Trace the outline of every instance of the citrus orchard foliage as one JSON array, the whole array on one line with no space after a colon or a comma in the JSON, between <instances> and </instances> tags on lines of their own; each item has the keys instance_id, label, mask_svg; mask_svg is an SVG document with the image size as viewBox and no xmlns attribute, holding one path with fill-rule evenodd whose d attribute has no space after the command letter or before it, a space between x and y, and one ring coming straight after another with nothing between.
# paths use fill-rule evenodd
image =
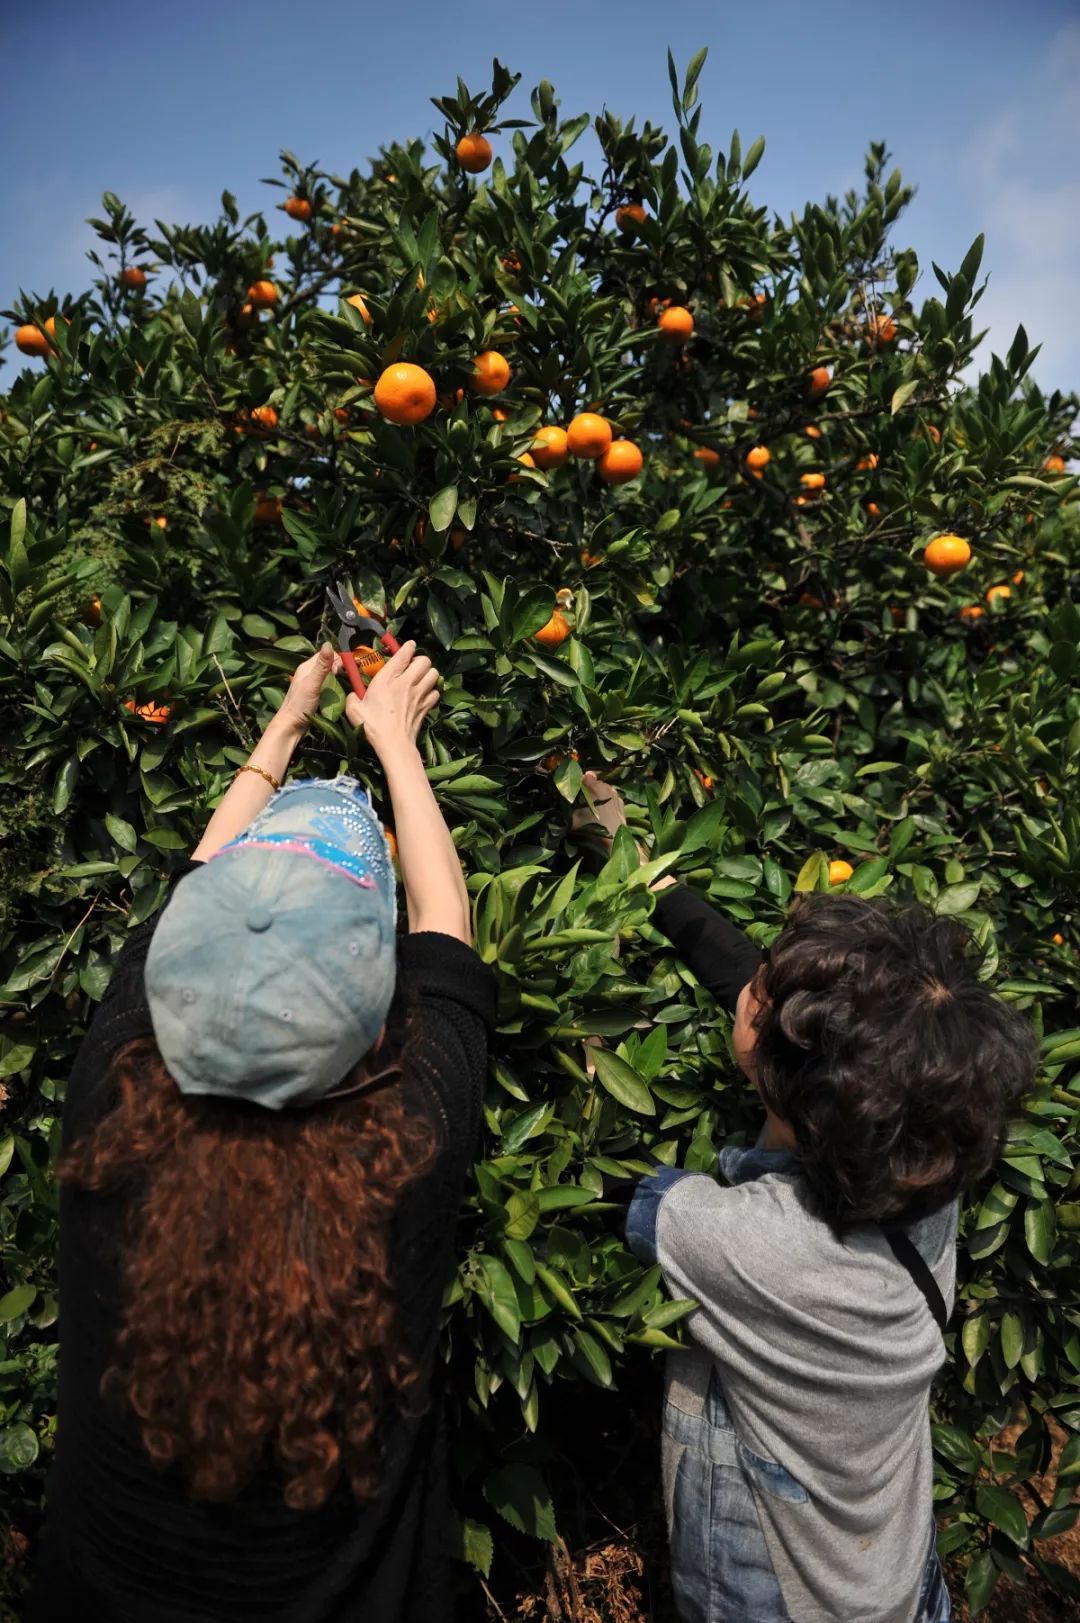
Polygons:
<instances>
[{"instance_id":1,"label":"citrus orchard foliage","mask_svg":"<svg viewBox=\"0 0 1080 1623\"><path fill-rule=\"evenodd\" d=\"M346 571L359 598L429 650L445 673L445 697L424 749L471 879L478 949L500 972L499 1026L486 1109L488 1140L470 1195L448 1335L459 1413L463 1554L487 1571L500 1520L544 1538L556 1529L546 1423L568 1382L612 1387L625 1363L676 1344L689 1303L671 1303L625 1251L604 1180L639 1168L641 1151L708 1171L723 1137L754 1130L758 1111L729 1059L728 1025L652 928L649 879L675 868L768 943L795 892L836 883L864 895L913 896L971 923L995 975L1044 1031L1045 1067L996 1173L965 1215L951 1360L935 1404L942 1549L958 1554L977 1604L1002 1573L1045 1564L1038 1540L1069 1525L1080 1456L1078 883L1080 879L1080 624L1073 398L1038 391L1024 329L970 388L958 381L975 349L980 241L955 273L926 273L888 238L911 193L872 146L863 190L777 221L747 191L764 143L715 153L699 142L698 58L673 90L677 134L598 116L602 173L589 177L574 154L589 117L562 118L550 84L532 92L530 119L502 118L516 81L496 63L491 94L437 99L447 124L432 153L414 141L341 178L283 157L282 209L242 220L228 192L212 225L144 227L107 194L91 293L22 298L9 314L28 357L0 401L7 549L0 581L4 904L0 1063L8 1088L0 1467L19 1482L27 1528L52 1432L55 1200L49 1170L64 1075L127 930L156 912L168 879L320 630L325 583ZM628 835L594 874L565 833L587 767L618 777L651 857L640 870ZM328 691L300 762L309 773L371 772ZM1025 1488L1065 1432L1056 1495L1038 1507ZM1012 1451L989 1441L1017 1414L1024 1428Z\"/></svg>"}]
</instances>

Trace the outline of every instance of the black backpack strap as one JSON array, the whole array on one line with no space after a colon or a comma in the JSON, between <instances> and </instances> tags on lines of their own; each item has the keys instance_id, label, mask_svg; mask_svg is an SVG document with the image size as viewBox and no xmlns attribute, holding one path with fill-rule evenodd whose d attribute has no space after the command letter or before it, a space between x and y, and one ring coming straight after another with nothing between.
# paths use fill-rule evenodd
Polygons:
<instances>
[{"instance_id":1,"label":"black backpack strap","mask_svg":"<svg viewBox=\"0 0 1080 1623\"><path fill-rule=\"evenodd\" d=\"M884 1235L894 1255L908 1273L922 1294L940 1332L944 1335L949 1316L945 1301L930 1268L908 1234L900 1230L883 1228Z\"/></svg>"}]
</instances>

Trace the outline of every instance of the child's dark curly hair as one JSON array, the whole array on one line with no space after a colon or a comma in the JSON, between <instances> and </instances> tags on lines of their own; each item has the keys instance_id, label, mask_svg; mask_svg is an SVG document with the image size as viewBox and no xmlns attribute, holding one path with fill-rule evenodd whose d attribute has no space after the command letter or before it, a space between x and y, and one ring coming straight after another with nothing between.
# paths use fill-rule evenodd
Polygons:
<instances>
[{"instance_id":1,"label":"child's dark curly hair","mask_svg":"<svg viewBox=\"0 0 1080 1623\"><path fill-rule=\"evenodd\" d=\"M802 1168L824 1216L835 1224L914 1219L945 1204L988 1169L998 1152L1008 1112L1032 1082L1038 1053L1029 1023L978 979L982 955L965 926L915 906L901 909L851 896L819 894L797 903L759 975L755 1057L762 1099L794 1132Z\"/></svg>"}]
</instances>

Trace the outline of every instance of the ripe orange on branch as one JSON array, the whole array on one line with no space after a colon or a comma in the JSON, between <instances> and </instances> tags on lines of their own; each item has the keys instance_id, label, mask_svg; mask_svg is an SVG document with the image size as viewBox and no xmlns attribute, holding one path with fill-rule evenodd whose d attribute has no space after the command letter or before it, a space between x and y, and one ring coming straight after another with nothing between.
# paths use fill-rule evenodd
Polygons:
<instances>
[{"instance_id":1,"label":"ripe orange on branch","mask_svg":"<svg viewBox=\"0 0 1080 1623\"><path fill-rule=\"evenodd\" d=\"M597 461L597 465L600 477L606 484L621 484L633 479L640 473L643 465L643 456L641 450L634 442L624 439L614 439Z\"/></svg>"},{"instance_id":2,"label":"ripe orange on branch","mask_svg":"<svg viewBox=\"0 0 1080 1623\"><path fill-rule=\"evenodd\" d=\"M129 291L143 290L147 283L147 274L141 266L128 266L120 272L117 279L120 286Z\"/></svg>"},{"instance_id":3,"label":"ripe orange on branch","mask_svg":"<svg viewBox=\"0 0 1080 1623\"><path fill-rule=\"evenodd\" d=\"M984 616L985 611L981 605L973 604L963 605L959 611L959 618L966 621L974 621Z\"/></svg>"},{"instance_id":4,"label":"ripe orange on branch","mask_svg":"<svg viewBox=\"0 0 1080 1623\"><path fill-rule=\"evenodd\" d=\"M372 323L372 317L364 299L361 294L357 293L348 297L345 302L357 310L366 326Z\"/></svg>"},{"instance_id":5,"label":"ripe orange on branch","mask_svg":"<svg viewBox=\"0 0 1080 1623\"><path fill-rule=\"evenodd\" d=\"M700 461L707 471L712 471L719 465L720 459L719 453L713 448L703 446L695 449L693 454L695 459Z\"/></svg>"},{"instance_id":6,"label":"ripe orange on branch","mask_svg":"<svg viewBox=\"0 0 1080 1623\"><path fill-rule=\"evenodd\" d=\"M24 354L39 359L49 354L52 347L45 331L33 324L24 324L17 329L15 336L16 347Z\"/></svg>"},{"instance_id":7,"label":"ripe orange on branch","mask_svg":"<svg viewBox=\"0 0 1080 1623\"><path fill-rule=\"evenodd\" d=\"M492 396L502 391L510 381L511 369L505 357L497 350L487 350L476 356L473 363L472 385L476 392L486 397Z\"/></svg>"},{"instance_id":8,"label":"ripe orange on branch","mask_svg":"<svg viewBox=\"0 0 1080 1623\"><path fill-rule=\"evenodd\" d=\"M638 226L643 223L648 216L644 207L640 202L632 202L618 207L615 212L615 222L618 229L625 234L630 234L636 231Z\"/></svg>"},{"instance_id":9,"label":"ripe orange on branch","mask_svg":"<svg viewBox=\"0 0 1080 1623\"><path fill-rule=\"evenodd\" d=\"M250 416L251 423L259 426L252 428L248 428L248 432L257 434L261 430L269 432L278 427L279 417L276 408L271 405L261 405L252 410Z\"/></svg>"},{"instance_id":10,"label":"ripe orange on branch","mask_svg":"<svg viewBox=\"0 0 1080 1623\"><path fill-rule=\"evenodd\" d=\"M278 299L278 291L274 283L267 279L259 279L250 285L247 291L247 299L256 309L268 308L274 305Z\"/></svg>"},{"instance_id":11,"label":"ripe orange on branch","mask_svg":"<svg viewBox=\"0 0 1080 1623\"><path fill-rule=\"evenodd\" d=\"M675 344L683 343L692 336L694 329L694 316L688 308L681 306L670 306L662 310L658 318L658 326L665 341Z\"/></svg>"},{"instance_id":12,"label":"ripe orange on branch","mask_svg":"<svg viewBox=\"0 0 1080 1623\"><path fill-rule=\"evenodd\" d=\"M821 398L829 388L832 380L831 375L825 366L819 366L810 372L808 382L808 392L810 400L815 400Z\"/></svg>"},{"instance_id":13,"label":"ripe orange on branch","mask_svg":"<svg viewBox=\"0 0 1080 1623\"><path fill-rule=\"evenodd\" d=\"M820 491L826 486L826 476L821 472L809 472L800 475L800 484L805 490Z\"/></svg>"},{"instance_id":14,"label":"ripe orange on branch","mask_svg":"<svg viewBox=\"0 0 1080 1623\"><path fill-rule=\"evenodd\" d=\"M874 347L884 347L893 342L897 335L897 329L895 321L888 314L876 314L869 319L866 329L866 342Z\"/></svg>"},{"instance_id":15,"label":"ripe orange on branch","mask_svg":"<svg viewBox=\"0 0 1080 1623\"><path fill-rule=\"evenodd\" d=\"M752 447L747 453L745 460L748 467L754 471L761 471L768 465L771 459L771 454L768 448L762 445Z\"/></svg>"},{"instance_id":16,"label":"ripe orange on branch","mask_svg":"<svg viewBox=\"0 0 1080 1623\"><path fill-rule=\"evenodd\" d=\"M556 609L547 623L534 634L534 640L546 648L556 648L571 635L571 627L560 610Z\"/></svg>"},{"instance_id":17,"label":"ripe orange on branch","mask_svg":"<svg viewBox=\"0 0 1080 1623\"><path fill-rule=\"evenodd\" d=\"M829 862L828 876L830 885L835 885L847 882L853 875L854 870L851 864L843 859L835 859Z\"/></svg>"},{"instance_id":18,"label":"ripe orange on branch","mask_svg":"<svg viewBox=\"0 0 1080 1623\"><path fill-rule=\"evenodd\" d=\"M375 386L374 397L376 406L386 420L399 425L415 425L428 417L436 404L436 390L434 381L428 372L414 363L396 363L383 370Z\"/></svg>"},{"instance_id":19,"label":"ripe orange on branch","mask_svg":"<svg viewBox=\"0 0 1080 1623\"><path fill-rule=\"evenodd\" d=\"M1065 461L1064 457L1056 453L1047 457L1043 464L1043 468L1045 472L1053 474L1063 474L1065 470Z\"/></svg>"},{"instance_id":20,"label":"ripe orange on branch","mask_svg":"<svg viewBox=\"0 0 1080 1623\"><path fill-rule=\"evenodd\" d=\"M604 417L592 412L583 412L574 417L567 430L567 444L572 456L593 460L602 456L612 444L612 433L611 426Z\"/></svg>"},{"instance_id":21,"label":"ripe orange on branch","mask_svg":"<svg viewBox=\"0 0 1080 1623\"><path fill-rule=\"evenodd\" d=\"M971 549L969 543L963 538L951 533L946 533L933 538L926 548L923 555L925 566L938 577L945 577L963 569L971 559Z\"/></svg>"},{"instance_id":22,"label":"ripe orange on branch","mask_svg":"<svg viewBox=\"0 0 1080 1623\"><path fill-rule=\"evenodd\" d=\"M309 222L312 216L312 205L310 201L300 196L295 195L288 198L284 205L284 211L290 218L305 223Z\"/></svg>"},{"instance_id":23,"label":"ripe orange on branch","mask_svg":"<svg viewBox=\"0 0 1080 1623\"><path fill-rule=\"evenodd\" d=\"M536 432L532 447L532 453L536 466L545 471L562 466L569 458L568 435L561 427L553 425L539 428Z\"/></svg>"},{"instance_id":24,"label":"ripe orange on branch","mask_svg":"<svg viewBox=\"0 0 1080 1623\"><path fill-rule=\"evenodd\" d=\"M1010 586L1002 583L991 586L985 594L987 603L992 603L996 600L1001 599L1003 600L1011 597L1012 591Z\"/></svg>"},{"instance_id":25,"label":"ripe orange on branch","mask_svg":"<svg viewBox=\"0 0 1080 1623\"><path fill-rule=\"evenodd\" d=\"M280 521L282 510L282 502L281 497L262 495L257 500L254 515L254 523L262 525L273 524Z\"/></svg>"},{"instance_id":26,"label":"ripe orange on branch","mask_svg":"<svg viewBox=\"0 0 1080 1623\"><path fill-rule=\"evenodd\" d=\"M457 143L455 150L458 163L467 173L480 173L486 170L492 162L493 153L491 144L483 134L476 132L463 135Z\"/></svg>"}]
</instances>

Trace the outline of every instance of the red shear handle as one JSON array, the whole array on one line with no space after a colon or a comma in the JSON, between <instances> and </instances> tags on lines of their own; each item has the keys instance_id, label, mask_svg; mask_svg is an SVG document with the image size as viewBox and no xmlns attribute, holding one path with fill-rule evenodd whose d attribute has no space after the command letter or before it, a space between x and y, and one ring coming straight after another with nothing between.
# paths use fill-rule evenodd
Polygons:
<instances>
[{"instance_id":1,"label":"red shear handle","mask_svg":"<svg viewBox=\"0 0 1080 1623\"><path fill-rule=\"evenodd\" d=\"M361 700L365 697L367 688L359 670L356 659L350 650L340 649L342 663L353 691Z\"/></svg>"},{"instance_id":2,"label":"red shear handle","mask_svg":"<svg viewBox=\"0 0 1080 1623\"><path fill-rule=\"evenodd\" d=\"M383 647L392 655L396 654L399 650L400 645L394 636L388 630L380 639Z\"/></svg>"}]
</instances>

